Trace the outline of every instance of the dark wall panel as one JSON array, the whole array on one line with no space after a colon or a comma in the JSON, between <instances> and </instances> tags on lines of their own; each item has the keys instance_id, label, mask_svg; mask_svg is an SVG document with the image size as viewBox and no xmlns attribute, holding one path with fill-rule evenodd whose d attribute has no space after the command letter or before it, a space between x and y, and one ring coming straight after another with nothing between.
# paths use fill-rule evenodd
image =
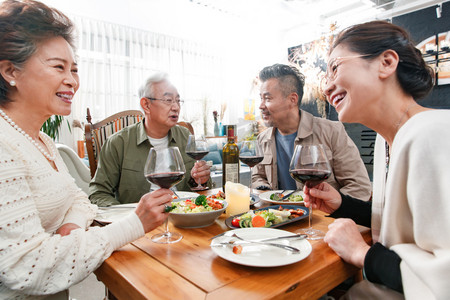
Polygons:
<instances>
[{"instance_id":1,"label":"dark wall panel","mask_svg":"<svg viewBox=\"0 0 450 300\"><path fill-rule=\"evenodd\" d=\"M411 35L416 44L431 36L445 32L450 31L450 2L442 3L442 9L441 18L437 18L436 11L437 5L418 11L393 18L392 23L401 26L407 30ZM445 85L436 85L431 93L426 98L419 102L421 104L428 107L450 109L450 84Z\"/></svg>"}]
</instances>

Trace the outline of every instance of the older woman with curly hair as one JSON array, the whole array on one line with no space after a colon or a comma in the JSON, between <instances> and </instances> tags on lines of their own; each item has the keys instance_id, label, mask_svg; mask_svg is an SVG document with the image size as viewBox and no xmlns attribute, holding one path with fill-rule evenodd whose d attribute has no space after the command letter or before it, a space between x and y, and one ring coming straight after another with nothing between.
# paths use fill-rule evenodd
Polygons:
<instances>
[{"instance_id":1,"label":"older woman with curly hair","mask_svg":"<svg viewBox=\"0 0 450 300\"><path fill-rule=\"evenodd\" d=\"M136 211L116 222L104 227L89 227L96 213L97 207L91 204L86 194L79 189L70 175L52 140L39 129L51 115L68 115L71 111L71 105L79 86L76 58L74 51L73 25L65 15L39 2L8 0L0 3L0 246L0 299L39 299L47 297L54 299L68 299L67 288L82 280L95 270L113 251L138 238L163 223L167 216L164 206L172 201L172 192L164 188L142 196Z\"/></svg>"}]
</instances>

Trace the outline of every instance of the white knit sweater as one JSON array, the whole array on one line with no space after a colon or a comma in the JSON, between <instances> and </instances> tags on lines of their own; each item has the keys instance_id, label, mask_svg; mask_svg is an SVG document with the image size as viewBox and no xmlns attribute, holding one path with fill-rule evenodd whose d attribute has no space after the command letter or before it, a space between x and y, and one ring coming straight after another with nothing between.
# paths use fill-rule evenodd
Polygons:
<instances>
[{"instance_id":1,"label":"white knit sweater","mask_svg":"<svg viewBox=\"0 0 450 300\"><path fill-rule=\"evenodd\" d=\"M374 182L374 193L372 211L373 215L372 224L375 234L381 220L379 240L382 244L394 251L402 258L401 269L403 286L406 299L450 299L450 162L450 110L433 110L417 114L407 121L400 129L395 137L391 152L391 160L386 184L384 161L385 153L384 144L379 143L383 139L378 139L375 151Z\"/></svg>"},{"instance_id":2,"label":"white knit sweater","mask_svg":"<svg viewBox=\"0 0 450 300\"><path fill-rule=\"evenodd\" d=\"M47 295L59 292L82 280L92 272L116 249L144 235L143 226L136 214L132 214L120 221L105 227L89 227L96 213L97 207L89 202L87 195L78 188L59 155L55 161L58 171L54 170L37 148L20 133L10 126L4 119L0 117L0 299L40 299L29 295ZM83 228L72 231L70 235L62 237L54 232L64 223L74 223Z\"/></svg>"}]
</instances>

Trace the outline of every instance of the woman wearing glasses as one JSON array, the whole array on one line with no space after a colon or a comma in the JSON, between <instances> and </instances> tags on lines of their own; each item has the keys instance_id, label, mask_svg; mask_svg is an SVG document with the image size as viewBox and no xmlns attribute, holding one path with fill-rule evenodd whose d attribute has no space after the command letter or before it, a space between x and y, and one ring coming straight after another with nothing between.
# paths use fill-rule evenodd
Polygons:
<instances>
[{"instance_id":1,"label":"woman wearing glasses","mask_svg":"<svg viewBox=\"0 0 450 300\"><path fill-rule=\"evenodd\" d=\"M378 135L375 148L373 194L373 203L364 202L339 193L326 183L309 190L305 188L305 204L321 209L337 219L330 226L324 241L346 261L362 268L366 279L352 288L348 293L349 299L364 298L371 293L374 298L396 299L405 297L409 299L447 299L450 293L447 277L450 272L450 183L450 163L448 157L450 146L450 111L432 110L419 105L416 101L426 96L433 87L433 72L425 63L419 51L402 28L384 21L375 21L350 27L338 36L330 51L327 73L322 85L327 101L335 107L342 122L358 122L376 131ZM360 235L355 222L372 228L373 245L367 245Z\"/></svg>"}]
</instances>

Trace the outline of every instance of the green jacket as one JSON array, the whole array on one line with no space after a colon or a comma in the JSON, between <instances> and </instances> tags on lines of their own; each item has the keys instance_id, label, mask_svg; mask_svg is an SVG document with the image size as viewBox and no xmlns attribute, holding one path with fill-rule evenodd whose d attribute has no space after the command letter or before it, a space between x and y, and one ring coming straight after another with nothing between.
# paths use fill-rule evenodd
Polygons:
<instances>
[{"instance_id":1,"label":"green jacket","mask_svg":"<svg viewBox=\"0 0 450 300\"><path fill-rule=\"evenodd\" d=\"M100 154L96 173L89 186L90 192L89 198L91 202L100 206L105 206L138 202L143 195L149 192L150 184L144 177L144 166L150 149L153 147L149 141L142 121L133 125L127 127L111 136L102 147ZM184 179L176 185L177 190L186 191L190 190L188 182L191 178L190 173L193 166L194 166L195 160L187 156L185 152L189 132L186 128L176 125L170 129L168 134L169 146L178 146L185 165L186 171Z\"/></svg>"}]
</instances>

